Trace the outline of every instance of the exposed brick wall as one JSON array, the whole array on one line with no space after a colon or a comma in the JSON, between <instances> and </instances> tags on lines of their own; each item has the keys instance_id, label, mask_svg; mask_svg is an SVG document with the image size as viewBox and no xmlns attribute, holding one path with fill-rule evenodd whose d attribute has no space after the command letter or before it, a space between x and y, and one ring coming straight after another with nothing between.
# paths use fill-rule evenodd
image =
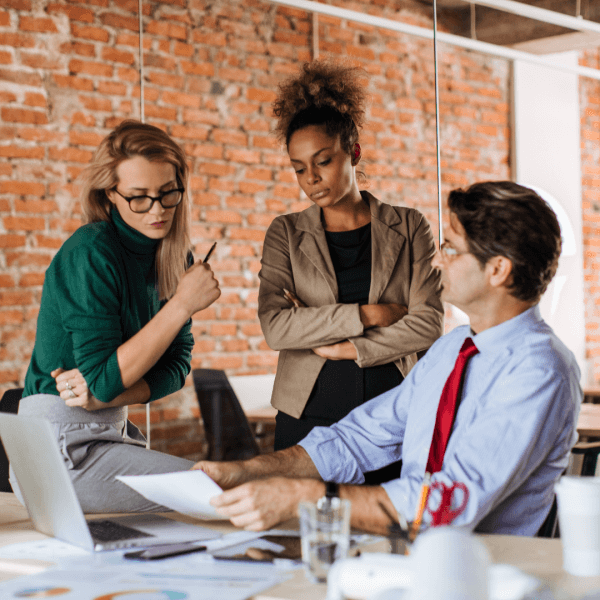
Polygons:
<instances>
[{"instance_id":1,"label":"exposed brick wall","mask_svg":"<svg viewBox=\"0 0 600 600\"><path fill-rule=\"evenodd\" d=\"M264 343L256 313L261 246L267 226L275 216L307 207L284 153L269 134L273 124L270 109L277 82L311 57L312 17L306 13L255 0L174 0L170 2L145 2L145 109L147 121L167 130L187 151L191 165L193 202L193 240L197 256L203 256L214 239L219 242L211 263L224 291L218 303L194 316L194 367L222 368L233 374L274 372L277 356ZM0 20L0 390L22 383L33 343L44 272L56 250L82 222L75 179L102 137L123 118L139 117L138 44L137 2L132 0L2 0ZM432 42L321 16L319 30L321 55L350 56L370 73L368 123L361 138L368 189L385 201L420 208L437 233L436 166ZM440 54L442 163L444 195L453 187L484 179L509 178L509 70L507 62L441 45ZM153 404L153 447L196 458L204 451L193 390L189 385L179 393ZM396 2L344 2L344 6L431 27L423 8L396 12ZM143 422L143 412L131 410L134 421Z\"/></svg>"}]
</instances>

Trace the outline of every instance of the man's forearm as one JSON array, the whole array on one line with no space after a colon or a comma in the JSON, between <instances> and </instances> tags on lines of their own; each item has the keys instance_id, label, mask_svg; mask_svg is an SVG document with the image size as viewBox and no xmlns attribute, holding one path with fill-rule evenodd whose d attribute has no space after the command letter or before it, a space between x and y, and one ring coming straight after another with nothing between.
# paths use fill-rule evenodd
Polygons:
<instances>
[{"instance_id":1,"label":"man's forearm","mask_svg":"<svg viewBox=\"0 0 600 600\"><path fill-rule=\"evenodd\" d=\"M303 447L297 445L286 449L259 456L243 462L247 477L244 481L275 476L279 476L299 478L321 479L318 470L309 455Z\"/></svg>"}]
</instances>

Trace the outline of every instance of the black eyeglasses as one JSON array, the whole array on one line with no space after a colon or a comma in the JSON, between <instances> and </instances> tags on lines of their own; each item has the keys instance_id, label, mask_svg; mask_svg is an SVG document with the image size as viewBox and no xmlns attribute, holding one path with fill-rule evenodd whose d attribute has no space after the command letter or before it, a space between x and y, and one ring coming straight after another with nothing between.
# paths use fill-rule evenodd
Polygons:
<instances>
[{"instance_id":1,"label":"black eyeglasses","mask_svg":"<svg viewBox=\"0 0 600 600\"><path fill-rule=\"evenodd\" d=\"M128 202L131 211L135 213L144 213L150 211L155 201L158 201L164 209L174 208L181 202L185 188L182 187L164 192L155 197L147 195L143 195L127 197L120 193L115 186L113 189L118 195Z\"/></svg>"}]
</instances>

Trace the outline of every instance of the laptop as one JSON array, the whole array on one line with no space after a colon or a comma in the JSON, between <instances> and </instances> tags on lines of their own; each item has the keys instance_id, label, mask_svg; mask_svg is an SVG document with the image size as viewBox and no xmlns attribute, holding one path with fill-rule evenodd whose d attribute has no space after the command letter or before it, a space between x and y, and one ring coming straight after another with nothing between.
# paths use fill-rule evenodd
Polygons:
<instances>
[{"instance_id":1,"label":"laptop","mask_svg":"<svg viewBox=\"0 0 600 600\"><path fill-rule=\"evenodd\" d=\"M36 530L48 535L91 551L99 551L200 541L218 538L221 534L203 527L179 522L159 515L143 513L86 521L50 424L45 420L0 413L0 437L17 480L26 507Z\"/></svg>"}]
</instances>

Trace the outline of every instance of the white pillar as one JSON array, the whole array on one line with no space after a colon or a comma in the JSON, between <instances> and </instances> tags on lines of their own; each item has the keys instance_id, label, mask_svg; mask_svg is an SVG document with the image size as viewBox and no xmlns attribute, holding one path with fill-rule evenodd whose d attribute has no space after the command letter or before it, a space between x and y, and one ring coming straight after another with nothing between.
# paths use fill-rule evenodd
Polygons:
<instances>
[{"instance_id":1,"label":"white pillar","mask_svg":"<svg viewBox=\"0 0 600 600\"><path fill-rule=\"evenodd\" d=\"M563 240L563 250L556 275L540 304L543 316L560 338L574 352L582 372L582 385L587 383L588 373L585 351L584 292L582 236L580 118L578 75L516 60L513 71L513 176L516 182L535 189L552 205L559 219ZM578 64L577 52L567 52L546 57L574 66Z\"/></svg>"}]
</instances>

